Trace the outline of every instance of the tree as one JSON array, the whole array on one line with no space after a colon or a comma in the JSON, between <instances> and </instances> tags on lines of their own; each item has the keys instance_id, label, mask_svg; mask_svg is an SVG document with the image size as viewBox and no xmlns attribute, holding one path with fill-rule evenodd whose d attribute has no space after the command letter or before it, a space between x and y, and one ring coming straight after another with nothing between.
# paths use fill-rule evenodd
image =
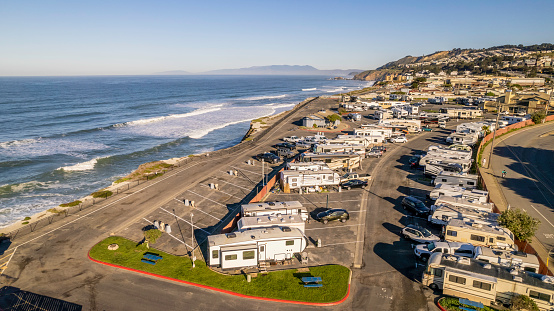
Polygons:
<instances>
[{"instance_id":1,"label":"tree","mask_svg":"<svg viewBox=\"0 0 554 311\"><path fill-rule=\"evenodd\" d=\"M491 133L491 131L489 127L490 126L483 125L482 129L485 133L485 136Z\"/></svg>"},{"instance_id":2,"label":"tree","mask_svg":"<svg viewBox=\"0 0 554 311\"><path fill-rule=\"evenodd\" d=\"M538 111L534 113L533 113L531 117L531 120L536 124L540 124L546 116L546 115L545 111Z\"/></svg>"},{"instance_id":3,"label":"tree","mask_svg":"<svg viewBox=\"0 0 554 311\"><path fill-rule=\"evenodd\" d=\"M539 311L539 309L535 301L534 301L529 297L525 295L519 295L512 298L510 310L522 310L535 311Z\"/></svg>"},{"instance_id":4,"label":"tree","mask_svg":"<svg viewBox=\"0 0 554 311\"><path fill-rule=\"evenodd\" d=\"M330 123L334 123L336 121L342 120L341 116L337 114L333 114L326 117L326 118Z\"/></svg>"},{"instance_id":5,"label":"tree","mask_svg":"<svg viewBox=\"0 0 554 311\"><path fill-rule=\"evenodd\" d=\"M495 96L495 93L489 91L489 92L486 93L485 96Z\"/></svg>"},{"instance_id":6,"label":"tree","mask_svg":"<svg viewBox=\"0 0 554 311\"><path fill-rule=\"evenodd\" d=\"M502 212L498 219L499 224L504 227L510 230L514 235L516 239L520 241L529 242L531 238L535 235L535 233L538 228L540 221L532 217L526 212L515 208L511 208Z\"/></svg>"},{"instance_id":7,"label":"tree","mask_svg":"<svg viewBox=\"0 0 554 311\"><path fill-rule=\"evenodd\" d=\"M148 248L148 243L150 243L154 244L158 238L162 235L162 232L158 229L151 229L143 231L145 239L145 242L147 245Z\"/></svg>"}]
</instances>

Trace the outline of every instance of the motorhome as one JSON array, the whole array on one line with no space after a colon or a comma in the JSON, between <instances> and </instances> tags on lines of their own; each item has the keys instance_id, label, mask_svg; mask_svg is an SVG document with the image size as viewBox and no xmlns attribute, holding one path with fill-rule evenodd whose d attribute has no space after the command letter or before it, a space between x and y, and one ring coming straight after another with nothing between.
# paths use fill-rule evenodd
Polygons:
<instances>
[{"instance_id":1,"label":"motorhome","mask_svg":"<svg viewBox=\"0 0 554 311\"><path fill-rule=\"evenodd\" d=\"M446 142L448 143L457 144L462 144L472 146L478 141L478 134L476 133L452 133L446 138Z\"/></svg>"},{"instance_id":2,"label":"motorhome","mask_svg":"<svg viewBox=\"0 0 554 311\"><path fill-rule=\"evenodd\" d=\"M540 266L537 256L513 250L507 250L495 249L479 246L475 248L474 259L487 263L520 269L526 271L538 273Z\"/></svg>"},{"instance_id":3,"label":"motorhome","mask_svg":"<svg viewBox=\"0 0 554 311\"><path fill-rule=\"evenodd\" d=\"M323 169L318 171L300 171L284 170L279 173L279 177L281 188L285 193L290 193L290 190L295 189L310 191L315 191L321 187L338 186L340 183L340 175L329 169Z\"/></svg>"},{"instance_id":4,"label":"motorhome","mask_svg":"<svg viewBox=\"0 0 554 311\"><path fill-rule=\"evenodd\" d=\"M391 119L393 117L393 113L389 110L376 110L374 114L374 119L383 120L387 119Z\"/></svg>"},{"instance_id":5,"label":"motorhome","mask_svg":"<svg viewBox=\"0 0 554 311\"><path fill-rule=\"evenodd\" d=\"M326 141L327 144L341 144L360 145L364 145L364 147L369 148L367 147L371 145L371 143L367 138L362 136L354 135L339 134L336 138L329 140Z\"/></svg>"},{"instance_id":6,"label":"motorhome","mask_svg":"<svg viewBox=\"0 0 554 311\"><path fill-rule=\"evenodd\" d=\"M421 120L413 120L393 119L382 119L384 120L379 120L379 121L378 125L384 127L400 130L409 130L407 131L412 132L416 133L421 131Z\"/></svg>"},{"instance_id":7,"label":"motorhome","mask_svg":"<svg viewBox=\"0 0 554 311\"><path fill-rule=\"evenodd\" d=\"M323 144L316 144L313 150L317 153L344 153L342 152L356 153L361 155L365 155L366 148L365 148L364 144L341 144L325 143Z\"/></svg>"},{"instance_id":8,"label":"motorhome","mask_svg":"<svg viewBox=\"0 0 554 311\"><path fill-rule=\"evenodd\" d=\"M433 181L433 185L435 186L438 184L444 184L457 185L463 187L467 189L473 189L477 187L478 176L473 174L461 173L443 171L436 176Z\"/></svg>"},{"instance_id":9,"label":"motorhome","mask_svg":"<svg viewBox=\"0 0 554 311\"><path fill-rule=\"evenodd\" d=\"M463 207L452 205L443 204L438 206L428 217L428 221L433 224L442 226L447 225L450 220L455 219L466 219L471 220L477 223L498 225L498 218L500 214L488 212L479 209L475 209Z\"/></svg>"},{"instance_id":10,"label":"motorhome","mask_svg":"<svg viewBox=\"0 0 554 311\"><path fill-rule=\"evenodd\" d=\"M241 216L244 217L272 216L277 217L284 215L300 215L303 221L308 221L308 213L305 207L298 201L285 201L283 202L264 202L244 204L241 207Z\"/></svg>"},{"instance_id":11,"label":"motorhome","mask_svg":"<svg viewBox=\"0 0 554 311\"><path fill-rule=\"evenodd\" d=\"M465 188L457 185L443 184L437 184L433 190L429 193L428 197L433 200L437 200L440 197L450 197L467 199L471 202L482 204L488 202L488 191L479 190L475 189L468 190Z\"/></svg>"},{"instance_id":12,"label":"motorhome","mask_svg":"<svg viewBox=\"0 0 554 311\"><path fill-rule=\"evenodd\" d=\"M282 261L293 258L297 253L301 253L307 247L307 240L303 233L297 228L281 227L269 228L248 230L243 232L235 232L208 236L208 261L210 266L220 267L222 269L234 269L248 267L257 267L260 262L271 261Z\"/></svg>"},{"instance_id":13,"label":"motorhome","mask_svg":"<svg viewBox=\"0 0 554 311\"><path fill-rule=\"evenodd\" d=\"M285 168L288 170L301 171L305 171L307 170L312 171L316 171L324 169L329 169L329 168L325 163L321 162L287 162Z\"/></svg>"},{"instance_id":14,"label":"motorhome","mask_svg":"<svg viewBox=\"0 0 554 311\"><path fill-rule=\"evenodd\" d=\"M458 154L467 156L471 157L471 151L472 151L471 147L470 147L466 145L452 145L448 146L436 145L430 145L427 149L427 153L448 154Z\"/></svg>"},{"instance_id":15,"label":"motorhome","mask_svg":"<svg viewBox=\"0 0 554 311\"><path fill-rule=\"evenodd\" d=\"M300 161L305 162L320 162L324 163L332 170L350 170L360 168L361 162L365 154L361 155L356 153L346 152L340 152L338 153L304 153L300 155Z\"/></svg>"},{"instance_id":16,"label":"motorhome","mask_svg":"<svg viewBox=\"0 0 554 311\"><path fill-rule=\"evenodd\" d=\"M423 162L420 160L420 166L422 165L424 167L424 175L430 177L434 177L444 172L457 173L465 173L470 170L471 162L466 160L442 159L437 159L427 160L427 159L423 161L424 165L421 164Z\"/></svg>"},{"instance_id":17,"label":"motorhome","mask_svg":"<svg viewBox=\"0 0 554 311\"><path fill-rule=\"evenodd\" d=\"M305 222L302 218L301 214L295 214L291 215L271 216L244 217L242 217L238 220L237 225L237 230L241 232L243 231L263 228L278 227L283 227L298 228L301 232L305 232Z\"/></svg>"},{"instance_id":18,"label":"motorhome","mask_svg":"<svg viewBox=\"0 0 554 311\"><path fill-rule=\"evenodd\" d=\"M490 202L491 203L482 202L475 200L465 198L457 197L444 196L440 196L431 206L431 210L434 210L438 208L443 205L463 207L469 209L476 209L485 212L492 212L494 207L494 203Z\"/></svg>"},{"instance_id":19,"label":"motorhome","mask_svg":"<svg viewBox=\"0 0 554 311\"><path fill-rule=\"evenodd\" d=\"M518 116L502 116L500 120L508 122L508 125L510 125L528 120L529 120L529 117L523 116L524 117Z\"/></svg>"},{"instance_id":20,"label":"motorhome","mask_svg":"<svg viewBox=\"0 0 554 311\"><path fill-rule=\"evenodd\" d=\"M422 276L422 284L428 286L434 290L442 290L443 294L459 298L464 298L490 306L497 306L503 304L509 305L512 298L521 295L526 295L535 301L540 310L551 311L554 300L554 278L531 272L521 271L512 268L494 265L476 260L452 255L444 255L440 253L434 253L430 258Z\"/></svg>"},{"instance_id":21,"label":"motorhome","mask_svg":"<svg viewBox=\"0 0 554 311\"><path fill-rule=\"evenodd\" d=\"M382 127L374 126L362 125L362 128L358 128L354 129L354 133L356 136L360 136L366 139L369 143L374 145L377 144L381 144L385 141L392 136L392 129Z\"/></svg>"},{"instance_id":22,"label":"motorhome","mask_svg":"<svg viewBox=\"0 0 554 311\"><path fill-rule=\"evenodd\" d=\"M472 151L472 147L468 145L460 144L453 144L447 147L448 148L454 150L462 150L471 152Z\"/></svg>"},{"instance_id":23,"label":"motorhome","mask_svg":"<svg viewBox=\"0 0 554 311\"><path fill-rule=\"evenodd\" d=\"M510 230L496 225L479 223L473 220L461 219L451 219L446 226L443 227L445 241L462 242L470 243L476 246L486 246L494 248L509 249L515 249L514 235Z\"/></svg>"},{"instance_id":24,"label":"motorhome","mask_svg":"<svg viewBox=\"0 0 554 311\"><path fill-rule=\"evenodd\" d=\"M457 108L453 108L449 107L450 108L440 108L439 112L442 113L449 114L447 115L451 118L462 119L472 119L483 116L482 110L478 109Z\"/></svg>"}]
</instances>

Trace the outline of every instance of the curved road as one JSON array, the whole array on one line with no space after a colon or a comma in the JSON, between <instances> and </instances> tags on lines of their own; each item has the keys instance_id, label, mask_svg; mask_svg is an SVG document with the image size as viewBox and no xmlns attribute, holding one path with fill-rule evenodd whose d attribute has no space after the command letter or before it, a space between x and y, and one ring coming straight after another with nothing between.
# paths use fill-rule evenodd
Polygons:
<instances>
[{"instance_id":1,"label":"curved road","mask_svg":"<svg viewBox=\"0 0 554 311\"><path fill-rule=\"evenodd\" d=\"M494 174L504 196L510 207L520 208L526 211L532 216L540 220L541 224L536 234L539 241L544 245L547 250L554 248L554 123L541 126L535 126L517 131L512 135L495 144L493 159L491 163ZM508 176L504 179L500 177L502 170L506 170Z\"/></svg>"}]
</instances>

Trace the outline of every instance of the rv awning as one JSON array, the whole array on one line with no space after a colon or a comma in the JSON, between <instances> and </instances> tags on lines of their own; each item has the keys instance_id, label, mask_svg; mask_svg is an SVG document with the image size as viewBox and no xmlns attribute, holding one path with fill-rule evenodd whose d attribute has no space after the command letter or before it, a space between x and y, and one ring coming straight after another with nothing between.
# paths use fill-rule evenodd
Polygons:
<instances>
[{"instance_id":1,"label":"rv awning","mask_svg":"<svg viewBox=\"0 0 554 311\"><path fill-rule=\"evenodd\" d=\"M225 246L220 248L221 252L229 251L246 250L253 249L257 249L257 245L256 243L253 243L249 244L245 244L237 245Z\"/></svg>"}]
</instances>

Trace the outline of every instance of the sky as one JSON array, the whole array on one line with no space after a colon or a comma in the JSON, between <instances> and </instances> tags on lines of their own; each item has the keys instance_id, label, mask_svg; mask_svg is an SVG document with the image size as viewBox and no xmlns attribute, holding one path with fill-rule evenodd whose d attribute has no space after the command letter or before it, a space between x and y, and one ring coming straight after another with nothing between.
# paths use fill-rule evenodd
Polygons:
<instances>
[{"instance_id":1,"label":"sky","mask_svg":"<svg viewBox=\"0 0 554 311\"><path fill-rule=\"evenodd\" d=\"M86 1L26 0L20 1L0 0L0 76L91 75L136 75L175 70L194 72L222 69L272 65L310 65L320 69L372 69L407 55L417 56L454 48L484 48L497 45L554 43L554 0L502 1L493 0L435 1L371 1L337 0L223 1L171 1L109 0Z\"/></svg>"}]
</instances>

